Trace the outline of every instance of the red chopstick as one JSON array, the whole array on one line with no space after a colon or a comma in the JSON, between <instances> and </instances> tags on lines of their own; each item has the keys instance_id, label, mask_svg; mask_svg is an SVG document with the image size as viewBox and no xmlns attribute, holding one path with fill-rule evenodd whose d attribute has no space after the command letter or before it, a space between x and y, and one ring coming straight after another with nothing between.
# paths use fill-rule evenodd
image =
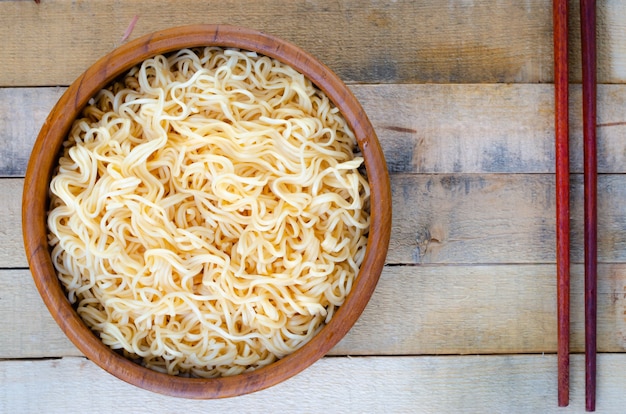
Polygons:
<instances>
[{"instance_id":1,"label":"red chopstick","mask_svg":"<svg viewBox=\"0 0 626 414\"><path fill-rule=\"evenodd\" d=\"M596 143L596 21L595 0L580 0L581 24L582 58L583 92L583 121L584 155L584 242L585 292L585 397L587 411L595 411L596 393L596 353L597 349L596 338L597 302L597 166Z\"/></svg>"},{"instance_id":2,"label":"red chopstick","mask_svg":"<svg viewBox=\"0 0 626 414\"><path fill-rule=\"evenodd\" d=\"M569 297L570 283L569 236L569 166L568 97L567 0L553 0L553 17L555 109L556 216L556 252L557 274L557 308L558 334L557 338L558 392L558 406L565 406L569 404Z\"/></svg>"}]
</instances>

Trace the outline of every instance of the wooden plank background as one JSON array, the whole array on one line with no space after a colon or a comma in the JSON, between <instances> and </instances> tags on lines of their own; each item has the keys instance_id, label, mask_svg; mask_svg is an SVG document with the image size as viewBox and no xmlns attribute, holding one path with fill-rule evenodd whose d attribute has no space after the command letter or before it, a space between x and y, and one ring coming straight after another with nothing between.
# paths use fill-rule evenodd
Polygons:
<instances>
[{"instance_id":1,"label":"wooden plank background","mask_svg":"<svg viewBox=\"0 0 626 414\"><path fill-rule=\"evenodd\" d=\"M455 1L436 2L404 0L393 1L375 0L364 3L343 0L332 2L278 0L258 2L254 0L209 2L201 0L175 1L111 0L94 2L84 1L44 0L38 5L31 1L3 1L0 19L0 38L4 39L4 59L7 67L21 67L2 74L1 86L18 86L67 85L95 60L119 45L131 19L136 15L140 17L130 38L162 28L185 24L208 23L241 25L272 33L297 44L319 57L348 82L363 83L487 83L504 82L525 83L550 82L552 78L552 22L551 3L539 0L483 2ZM618 0L606 0L598 6L598 56L600 61L598 78L601 83L622 83L626 77L626 64L621 49L626 36L622 17L626 12L626 4ZM571 72L574 81L580 81L578 2L570 1L572 59ZM66 50L72 50L72 59L66 59Z\"/></svg>"},{"instance_id":2,"label":"wooden plank background","mask_svg":"<svg viewBox=\"0 0 626 414\"><path fill-rule=\"evenodd\" d=\"M556 357L552 355L489 356L325 358L310 367L307 372L269 389L250 395L223 400L203 401L188 401L165 397L140 390L128 393L128 385L115 379L84 359L71 357L40 361L9 361L0 365L0 376L10 376L11 381L0 389L0 401L6 402L18 412L108 413L115 412L183 412L188 413L225 412L248 413L283 412L291 413L310 412L343 413L435 413L468 412L544 413L583 412L584 400L583 357L577 354L572 357L571 401L568 409L558 408L551 401L556 391L555 375ZM598 370L603 373L598 382L598 412L619 413L623 411L623 400L614 398L624 392L623 386L612 379L622 377L626 366L624 359L614 354L605 354L598 357ZM25 389L37 389L36 398L21 398ZM78 376L81 380L67 381Z\"/></svg>"},{"instance_id":3,"label":"wooden plank background","mask_svg":"<svg viewBox=\"0 0 626 414\"><path fill-rule=\"evenodd\" d=\"M552 45L552 15L549 1L348 1L138 1L0 0L0 33L3 62L0 69L0 321L0 412L135 412L140 411L339 412L584 412L583 356L573 355L571 401L567 409L556 409L556 353ZM47 114L68 85L95 60L119 45L132 17L139 17L130 39L155 30L191 23L230 23L262 30L292 41L318 57L348 83L374 124L390 167L393 198L392 238L387 263L373 298L355 327L325 358L289 381L253 395L218 401L184 401L150 393L118 381L85 359L56 326L34 287L23 250L21 231L21 200L24 172L34 140ZM609 0L598 3L598 87L599 229L598 412L621 412L626 401L626 206L626 2ZM570 1L572 228L572 353L583 353L582 184L582 150L578 2Z\"/></svg>"}]
</instances>

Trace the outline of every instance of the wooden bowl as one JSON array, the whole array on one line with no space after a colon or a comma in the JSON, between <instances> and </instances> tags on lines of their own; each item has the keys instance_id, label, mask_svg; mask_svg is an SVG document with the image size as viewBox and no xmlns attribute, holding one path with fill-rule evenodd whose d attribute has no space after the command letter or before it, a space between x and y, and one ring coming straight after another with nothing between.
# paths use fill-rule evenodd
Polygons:
<instances>
[{"instance_id":1,"label":"wooden bowl","mask_svg":"<svg viewBox=\"0 0 626 414\"><path fill-rule=\"evenodd\" d=\"M257 391L276 384L298 373L323 356L344 337L362 312L374 290L383 267L389 242L391 223L391 199L389 179L383 154L374 130L362 108L348 88L330 69L296 46L272 36L252 30L222 25L196 25L169 29L145 36L123 45L95 63L67 89L47 118L36 140L27 169L23 197L22 223L25 248L36 287L53 317L67 336L87 357L106 371L127 382L151 391L178 397L203 399L229 397ZM315 337L293 354L257 370L229 377L211 379L189 378L168 375L145 368L110 349L85 325L68 300L53 266L48 245L46 217L49 206L48 187L62 145L74 120L94 94L134 66L153 56L185 48L211 45L245 49L257 52L288 64L306 76L331 99L344 115L355 134L365 160L367 175L371 189L371 223L365 257L350 294L331 320Z\"/></svg>"}]
</instances>

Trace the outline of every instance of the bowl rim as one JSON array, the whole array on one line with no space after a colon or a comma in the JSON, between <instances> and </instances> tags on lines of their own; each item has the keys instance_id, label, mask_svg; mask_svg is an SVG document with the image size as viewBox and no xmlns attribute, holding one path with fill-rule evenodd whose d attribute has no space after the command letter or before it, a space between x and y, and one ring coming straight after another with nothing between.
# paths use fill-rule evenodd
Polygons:
<instances>
[{"instance_id":1,"label":"bowl rim","mask_svg":"<svg viewBox=\"0 0 626 414\"><path fill-rule=\"evenodd\" d=\"M385 263L391 229L391 193L388 173L383 153L374 129L357 99L336 74L310 54L291 43L274 36L252 29L228 25L201 25L174 27L148 34L120 46L98 60L71 84L50 112L37 137L26 170L22 203L22 228L26 254L36 287L49 311L64 333L85 356L106 371L120 379L141 388L169 396L197 399L224 398L250 393L272 386L297 374L321 358L344 337L359 317L373 293ZM47 237L48 186L54 169L58 161L58 154L74 119L97 91L134 66L153 56L186 48L215 46L245 49L274 58L291 66L306 76L319 88L324 91L343 114L354 133L364 158L371 191L370 234L363 263L349 295L330 321L309 342L293 353L271 364L253 371L232 376L208 379L171 376L140 366L110 349L85 325L67 299L55 272L49 252Z\"/></svg>"}]
</instances>

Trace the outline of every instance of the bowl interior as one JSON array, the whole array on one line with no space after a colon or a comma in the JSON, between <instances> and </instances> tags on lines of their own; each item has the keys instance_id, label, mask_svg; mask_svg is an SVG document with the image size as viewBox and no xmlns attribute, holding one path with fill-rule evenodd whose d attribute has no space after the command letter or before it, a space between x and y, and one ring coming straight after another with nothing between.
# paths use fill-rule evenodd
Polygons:
<instances>
[{"instance_id":1,"label":"bowl interior","mask_svg":"<svg viewBox=\"0 0 626 414\"><path fill-rule=\"evenodd\" d=\"M22 221L25 247L35 284L50 312L69 339L92 361L115 376L134 385L159 393L186 398L217 398L234 396L259 390L283 381L301 371L323 356L344 337L362 312L374 290L383 267L388 247L391 224L391 195L388 175L383 154L374 130L361 106L345 84L329 69L310 55L293 45L275 37L256 31L232 26L214 25L195 25L170 29L154 33L125 44L99 60L84 73L70 86L50 113L36 140L26 172L23 200ZM333 101L343 114L354 133L364 158L371 194L370 228L367 248L361 268L351 292L328 324L308 343L292 354L270 365L237 376L208 379L175 377L144 368L111 350L84 324L67 299L58 279L50 257L47 238L48 185L58 159L58 153L74 120L94 94L134 66L155 55L198 46L234 47L254 51L286 63L305 75Z\"/></svg>"}]
</instances>

